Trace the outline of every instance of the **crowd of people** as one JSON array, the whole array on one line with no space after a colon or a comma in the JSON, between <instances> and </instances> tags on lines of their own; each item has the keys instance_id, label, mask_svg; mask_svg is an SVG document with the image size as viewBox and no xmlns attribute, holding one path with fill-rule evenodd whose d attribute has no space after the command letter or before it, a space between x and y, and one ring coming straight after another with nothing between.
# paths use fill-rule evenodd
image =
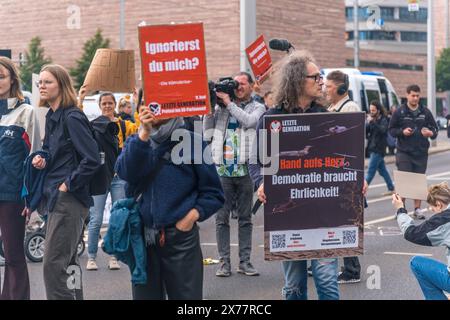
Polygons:
<instances>
[{"instance_id":1,"label":"crowd of people","mask_svg":"<svg viewBox=\"0 0 450 320\"><path fill-rule=\"evenodd\" d=\"M0 225L5 254L5 273L1 299L30 299L30 284L23 248L25 225L34 208L45 217L47 225L43 266L44 283L47 299L83 299L82 285L74 287L68 286L68 269L75 267L81 272L76 247L88 220L88 261L85 269L92 272L98 269L96 258L106 200L109 193L120 221L132 221L126 203L139 203L138 240L132 243L147 259L135 259L131 268L147 275L132 284L133 299L203 299L203 266L198 223L215 216L217 248L221 264L214 274L218 277L230 277L232 273L230 245L230 218L236 218L238 223L239 263L235 270L247 276L260 275L251 260L253 227L252 208L254 192L263 204L267 201L259 162L250 164L252 148L260 144L246 137L256 130L258 141L264 115L334 112L359 112L361 108L349 97L349 78L344 72L332 71L325 79L312 55L304 51L294 51L283 59L275 73L271 90L260 96L260 86L249 73L241 72L234 77L238 84L234 99L222 91L216 94L222 103L204 117L159 119L142 102L142 91L116 101L114 94L107 92L101 93L98 103L102 115L90 122L84 114L67 70L59 65L44 65L39 75L40 106L49 108L45 120L45 137L41 143L35 108L26 103L22 93L17 69L9 58L0 58ZM380 101L371 101L366 120L367 149L370 155L364 186L361 192L364 196L377 171L385 179L388 194L392 194L398 224L407 241L421 245L450 247L450 190L446 183L430 187L427 202L437 214L417 227L406 213L405 200L398 196L384 160L391 138L396 140L396 165L398 170L424 174L427 168L429 139L435 139L438 132L436 123L430 111L420 103L420 88L415 84L407 88L407 102L395 110L389 119L385 108ZM361 268L358 257L345 257L340 273L337 258L312 259L310 268L320 300L338 300L340 296L339 283L360 282ZM427 299L444 299L450 290L450 251L448 265L424 257L414 257L411 261L411 269ZM284 278L283 297L288 300L304 300L308 298L308 266L306 260L282 262ZM180 129L188 130L192 145L201 143L203 155L208 149L213 163L196 163L193 151L190 160L174 165L172 133ZM24 176L29 177L32 201L21 198ZM118 255L111 253L108 265L109 270L119 270ZM423 219L420 200L414 200L414 219ZM203 132L193 132L195 120L203 123ZM100 171L102 180L93 179Z\"/></svg>"}]
</instances>

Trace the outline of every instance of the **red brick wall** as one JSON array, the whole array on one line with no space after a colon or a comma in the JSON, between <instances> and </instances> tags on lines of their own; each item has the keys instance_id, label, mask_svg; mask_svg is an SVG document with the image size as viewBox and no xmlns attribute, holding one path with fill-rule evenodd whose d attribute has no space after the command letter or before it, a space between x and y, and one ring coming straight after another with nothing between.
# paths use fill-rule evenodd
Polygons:
<instances>
[{"instance_id":1,"label":"red brick wall","mask_svg":"<svg viewBox=\"0 0 450 320\"><path fill-rule=\"evenodd\" d=\"M76 61L81 55L84 42L94 35L98 27L103 30L103 35L111 40L110 48L119 48L119 1L105 0L66 0L41 2L34 0L15 1L11 0L2 0L0 4L0 21L2 21L2 35L0 39L0 48L11 48L13 52L13 59L18 59L19 53L27 49L30 39L36 36L41 36L46 55L52 58L53 62L61 64L67 67L73 67ZM189 21L196 22L200 21L204 22L209 77L214 78L239 71L239 47L240 43L239 34L239 0L222 1L218 0L198 0L192 1L170 0L126 0L126 48L135 50L137 76L139 80L140 67L137 29L137 25L144 20L149 24L184 23ZM79 5L81 12L81 28L73 30L67 29L67 21L70 16L66 9L73 4Z\"/></svg>"},{"instance_id":2,"label":"red brick wall","mask_svg":"<svg viewBox=\"0 0 450 320\"><path fill-rule=\"evenodd\" d=\"M337 67L341 67L345 66L346 53L344 36L345 30L345 6L344 1L328 0L319 2L312 0L287 0L283 1L263 0L257 0L257 34L264 34L267 43L272 38L284 38L289 40L293 44L296 49L307 49L313 54L320 68ZM271 50L271 55L275 63L281 58L285 56L285 53ZM270 87L270 81L262 88L266 90Z\"/></svg>"}]
</instances>

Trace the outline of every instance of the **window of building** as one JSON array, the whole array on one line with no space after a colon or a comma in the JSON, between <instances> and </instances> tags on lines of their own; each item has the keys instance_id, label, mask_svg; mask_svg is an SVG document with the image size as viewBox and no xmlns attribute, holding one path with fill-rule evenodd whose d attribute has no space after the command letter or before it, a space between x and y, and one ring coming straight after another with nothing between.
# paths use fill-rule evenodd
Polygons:
<instances>
[{"instance_id":1,"label":"window of building","mask_svg":"<svg viewBox=\"0 0 450 320\"><path fill-rule=\"evenodd\" d=\"M367 9L367 7L360 7L358 11L359 13L358 18L361 20L367 20L370 15ZM346 11L345 9L346 15L346 20L349 21L353 21L353 14L354 12L353 7L346 7Z\"/></svg>"},{"instance_id":2,"label":"window of building","mask_svg":"<svg viewBox=\"0 0 450 320\"><path fill-rule=\"evenodd\" d=\"M392 63L373 61L361 60L360 62L360 66L362 67L366 67L378 69L395 69L400 70L419 71L423 71L424 69L422 65L412 65L404 64ZM349 59L347 60L346 61L346 65L351 67L354 66L354 61L353 59Z\"/></svg>"},{"instance_id":3,"label":"window of building","mask_svg":"<svg viewBox=\"0 0 450 320\"><path fill-rule=\"evenodd\" d=\"M402 32L401 33L401 40L405 42L426 42L427 40L427 33L425 32L414 32L404 31Z\"/></svg>"},{"instance_id":4,"label":"window of building","mask_svg":"<svg viewBox=\"0 0 450 320\"><path fill-rule=\"evenodd\" d=\"M394 16L394 8L390 7L381 7L381 19L382 19L386 21L393 21L395 17Z\"/></svg>"},{"instance_id":5,"label":"window of building","mask_svg":"<svg viewBox=\"0 0 450 320\"><path fill-rule=\"evenodd\" d=\"M427 8L420 8L418 12L410 12L407 7L401 7L400 10L399 15L401 23L402 22L426 23L427 21Z\"/></svg>"},{"instance_id":6,"label":"window of building","mask_svg":"<svg viewBox=\"0 0 450 320\"><path fill-rule=\"evenodd\" d=\"M396 39L396 32L391 31L387 31L378 30L374 31L359 31L359 36L360 40L376 40L395 41ZM354 33L353 31L349 31L346 35L346 39L349 40L353 40L354 38Z\"/></svg>"}]
</instances>

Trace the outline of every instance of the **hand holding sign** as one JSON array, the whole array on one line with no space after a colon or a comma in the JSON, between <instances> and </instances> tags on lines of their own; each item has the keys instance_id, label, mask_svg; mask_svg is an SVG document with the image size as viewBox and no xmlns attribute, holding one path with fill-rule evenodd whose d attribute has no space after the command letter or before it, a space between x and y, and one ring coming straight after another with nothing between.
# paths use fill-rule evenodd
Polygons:
<instances>
[{"instance_id":1,"label":"hand holding sign","mask_svg":"<svg viewBox=\"0 0 450 320\"><path fill-rule=\"evenodd\" d=\"M395 209L397 210L401 208L404 208L404 204L402 199L398 194L394 193L392 196L392 203Z\"/></svg>"}]
</instances>

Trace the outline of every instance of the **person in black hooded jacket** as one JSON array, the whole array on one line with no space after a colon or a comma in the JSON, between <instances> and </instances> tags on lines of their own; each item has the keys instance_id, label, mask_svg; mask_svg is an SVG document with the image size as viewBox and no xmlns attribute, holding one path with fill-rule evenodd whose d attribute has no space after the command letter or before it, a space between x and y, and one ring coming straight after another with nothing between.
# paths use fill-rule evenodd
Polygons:
<instances>
[{"instance_id":1,"label":"person in black hooded jacket","mask_svg":"<svg viewBox=\"0 0 450 320\"><path fill-rule=\"evenodd\" d=\"M388 120L386 116L386 112L384 108L380 103L381 102L375 100L370 103L370 112L367 118L366 133L366 137L368 140L368 150L370 154L369 164L366 179L367 183L370 184L374 177L377 171L385 180L389 193L394 192L394 186L388 171L387 171L384 159L386 153L387 143Z\"/></svg>"}]
</instances>

